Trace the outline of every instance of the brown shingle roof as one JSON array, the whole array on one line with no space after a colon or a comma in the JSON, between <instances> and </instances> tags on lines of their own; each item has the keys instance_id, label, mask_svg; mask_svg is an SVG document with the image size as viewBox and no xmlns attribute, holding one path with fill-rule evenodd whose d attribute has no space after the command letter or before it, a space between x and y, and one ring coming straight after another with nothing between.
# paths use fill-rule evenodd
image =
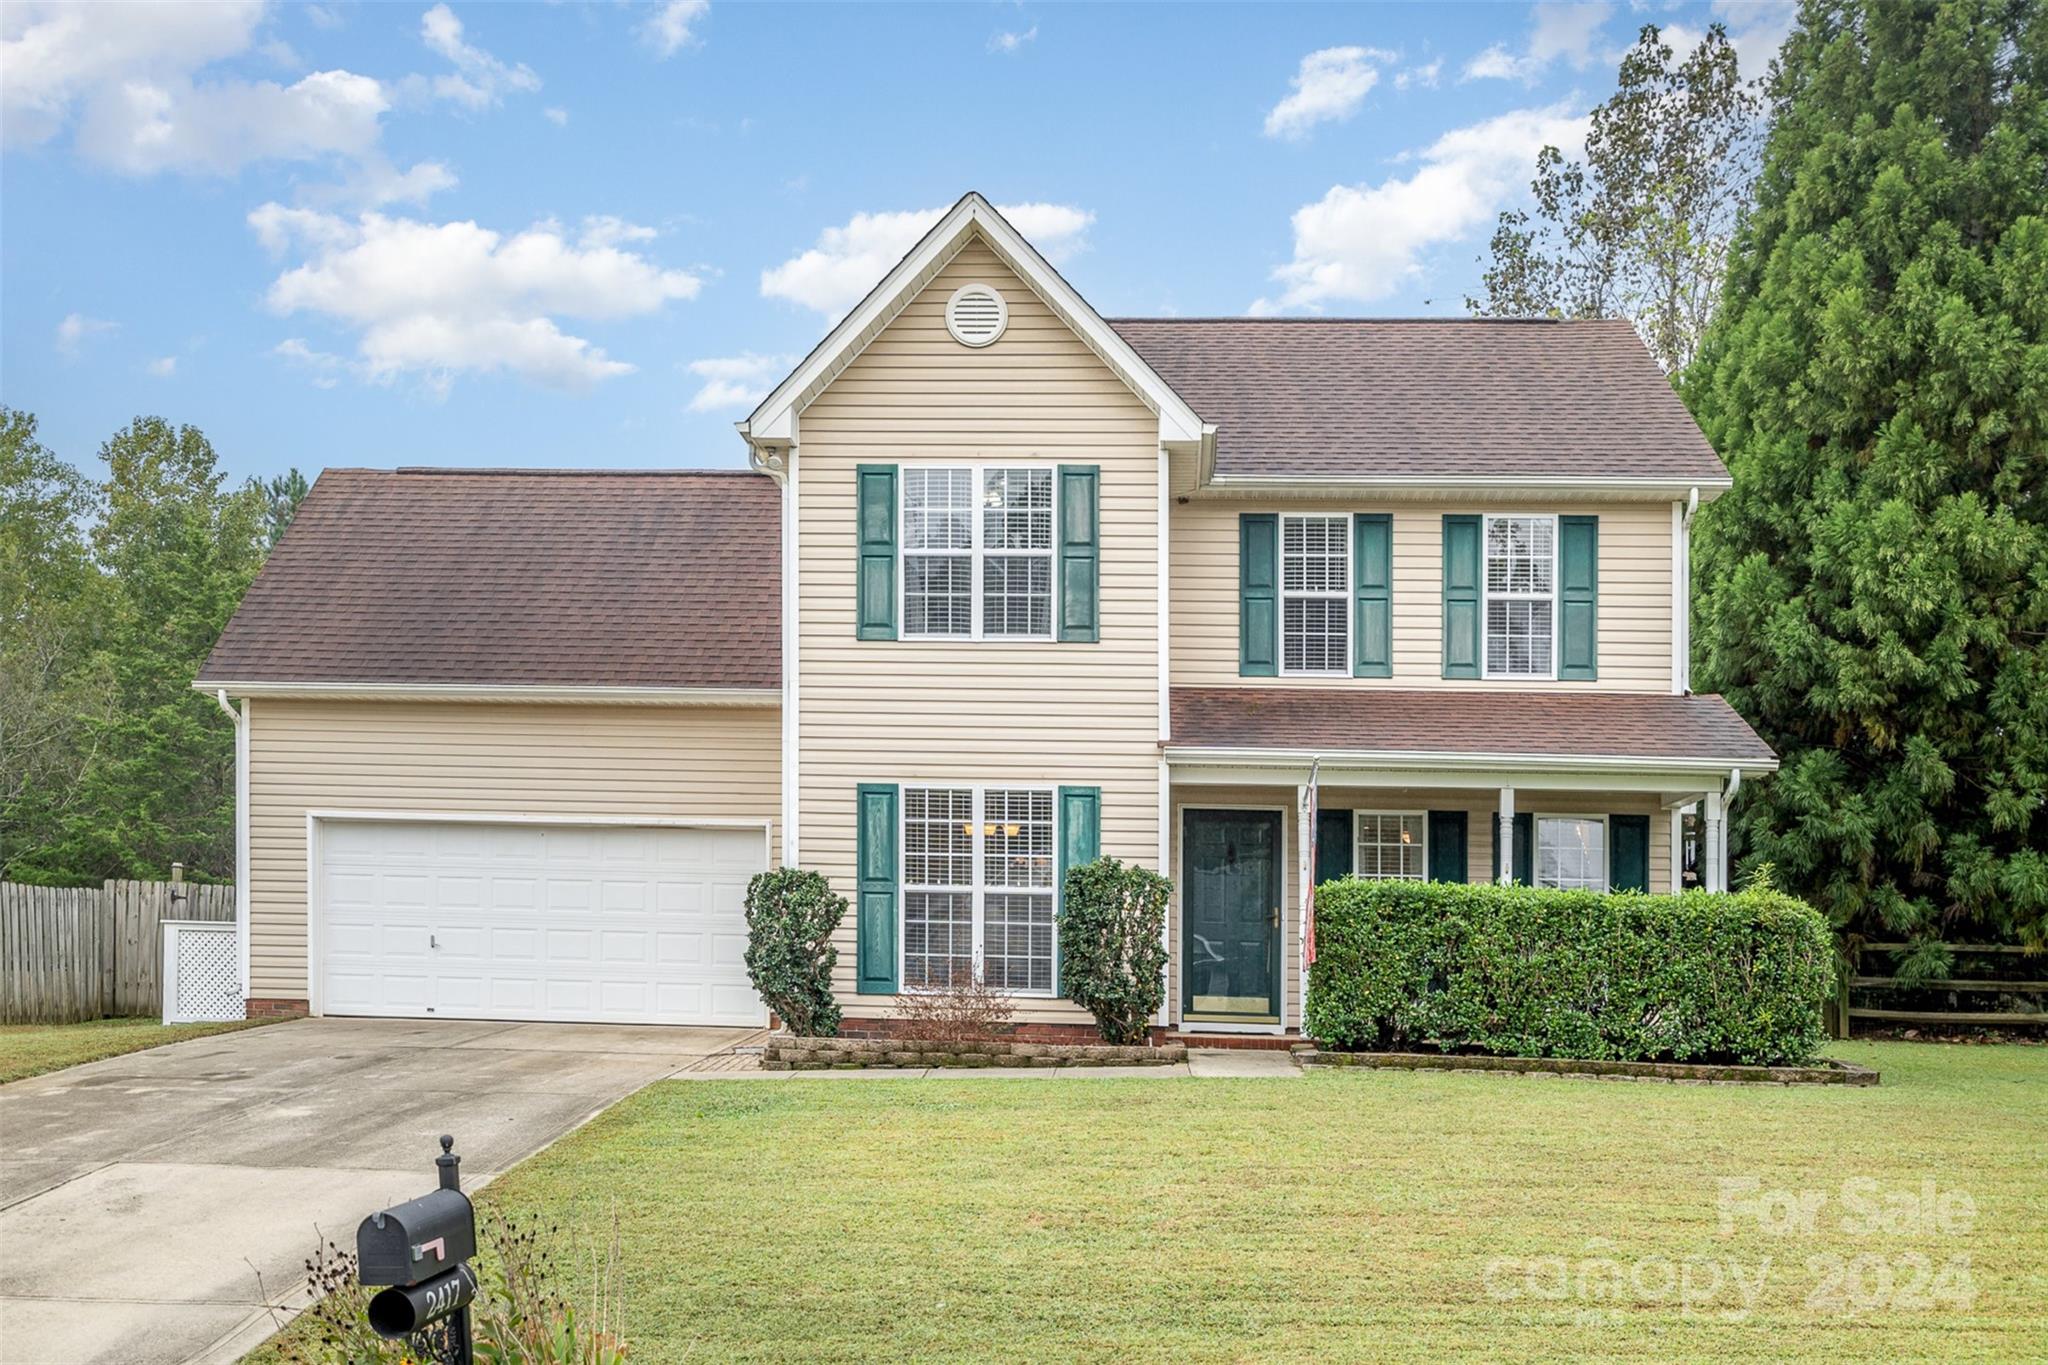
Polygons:
<instances>
[{"instance_id":1,"label":"brown shingle roof","mask_svg":"<svg viewBox=\"0 0 2048 1365\"><path fill-rule=\"evenodd\" d=\"M1627 321L1288 319L1110 319L1110 324L1198 413L1218 426L1216 469L1220 476L1642 477L1719 481L1727 472Z\"/></svg>"},{"instance_id":2,"label":"brown shingle roof","mask_svg":"<svg viewBox=\"0 0 2048 1365\"><path fill-rule=\"evenodd\" d=\"M1173 747L1276 749L1327 753L1501 754L1522 757L1593 757L1725 760L1732 765L1773 762L1775 754L1720 696L1653 694L1445 691L1367 689L1333 686L1327 689L1256 687L1174 688L1171 695Z\"/></svg>"},{"instance_id":3,"label":"brown shingle roof","mask_svg":"<svg viewBox=\"0 0 2048 1365\"><path fill-rule=\"evenodd\" d=\"M200 681L751 688L779 687L779 490L768 477L744 472L586 472L339 469L322 474L202 668Z\"/></svg>"}]
</instances>

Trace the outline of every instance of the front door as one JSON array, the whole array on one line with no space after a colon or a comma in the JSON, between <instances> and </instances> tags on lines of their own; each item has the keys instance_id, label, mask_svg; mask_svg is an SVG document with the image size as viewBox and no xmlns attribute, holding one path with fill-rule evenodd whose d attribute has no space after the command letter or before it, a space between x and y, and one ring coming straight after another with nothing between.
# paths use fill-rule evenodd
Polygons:
<instances>
[{"instance_id":1,"label":"front door","mask_svg":"<svg viewBox=\"0 0 2048 1365\"><path fill-rule=\"evenodd\" d=\"M1278 1024L1280 1020L1283 821L1279 811L1189 809L1183 812L1183 1018L1190 1023Z\"/></svg>"}]
</instances>

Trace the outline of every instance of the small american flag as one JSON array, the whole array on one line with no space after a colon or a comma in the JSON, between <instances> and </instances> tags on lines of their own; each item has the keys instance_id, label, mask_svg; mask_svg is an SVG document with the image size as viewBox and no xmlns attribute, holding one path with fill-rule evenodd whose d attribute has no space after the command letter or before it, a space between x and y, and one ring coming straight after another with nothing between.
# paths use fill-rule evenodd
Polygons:
<instances>
[{"instance_id":1,"label":"small american flag","mask_svg":"<svg viewBox=\"0 0 2048 1365\"><path fill-rule=\"evenodd\" d=\"M1318 779L1320 759L1314 759L1312 764L1306 791L1304 822L1307 847L1307 873L1304 897L1304 952L1306 963L1313 964L1316 960L1316 871L1318 867L1319 805Z\"/></svg>"}]
</instances>

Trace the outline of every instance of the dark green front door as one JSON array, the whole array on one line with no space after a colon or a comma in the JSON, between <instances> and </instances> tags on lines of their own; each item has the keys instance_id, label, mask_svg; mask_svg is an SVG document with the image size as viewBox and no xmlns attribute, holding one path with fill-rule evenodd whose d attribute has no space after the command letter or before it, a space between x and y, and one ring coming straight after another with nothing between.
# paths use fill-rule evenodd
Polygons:
<instances>
[{"instance_id":1,"label":"dark green front door","mask_svg":"<svg viewBox=\"0 0 2048 1365\"><path fill-rule=\"evenodd\" d=\"M1282 815L1276 811L1190 810L1183 811L1183 1016L1189 1022L1274 1023L1279 1022L1283 848Z\"/></svg>"}]
</instances>

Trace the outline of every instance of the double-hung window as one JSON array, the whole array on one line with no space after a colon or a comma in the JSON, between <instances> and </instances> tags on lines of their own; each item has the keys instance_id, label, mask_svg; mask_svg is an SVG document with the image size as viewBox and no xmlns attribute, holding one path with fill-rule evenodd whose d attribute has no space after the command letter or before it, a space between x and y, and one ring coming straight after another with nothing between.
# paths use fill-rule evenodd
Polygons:
<instances>
[{"instance_id":1,"label":"double-hung window","mask_svg":"<svg viewBox=\"0 0 2048 1365\"><path fill-rule=\"evenodd\" d=\"M990 987L1016 993L1051 995L1055 989L1054 794L1051 788L908 788L903 788L903 984L906 989L933 989L980 980Z\"/></svg>"},{"instance_id":2,"label":"double-hung window","mask_svg":"<svg viewBox=\"0 0 2048 1365\"><path fill-rule=\"evenodd\" d=\"M1535 822L1534 883L1540 887L1605 891L1607 886L1606 820L1597 816L1539 816Z\"/></svg>"},{"instance_id":3,"label":"double-hung window","mask_svg":"<svg viewBox=\"0 0 2048 1365\"><path fill-rule=\"evenodd\" d=\"M1426 817L1420 813L1357 811L1355 815L1355 840L1353 876L1368 880L1424 880L1426 864Z\"/></svg>"},{"instance_id":4,"label":"double-hung window","mask_svg":"<svg viewBox=\"0 0 2048 1365\"><path fill-rule=\"evenodd\" d=\"M1557 563L1557 519L1552 516L1487 516L1484 525L1485 671L1488 678L1554 677Z\"/></svg>"},{"instance_id":5,"label":"double-hung window","mask_svg":"<svg viewBox=\"0 0 2048 1365\"><path fill-rule=\"evenodd\" d=\"M1280 519L1280 671L1285 674L1348 674L1350 670L1349 626L1351 613L1350 516L1338 515L1283 515Z\"/></svg>"},{"instance_id":6,"label":"double-hung window","mask_svg":"<svg viewBox=\"0 0 2048 1365\"><path fill-rule=\"evenodd\" d=\"M1050 640L1053 636L1054 470L1046 467L935 467L908 465L902 468L903 633L906 638L992 638Z\"/></svg>"}]
</instances>

